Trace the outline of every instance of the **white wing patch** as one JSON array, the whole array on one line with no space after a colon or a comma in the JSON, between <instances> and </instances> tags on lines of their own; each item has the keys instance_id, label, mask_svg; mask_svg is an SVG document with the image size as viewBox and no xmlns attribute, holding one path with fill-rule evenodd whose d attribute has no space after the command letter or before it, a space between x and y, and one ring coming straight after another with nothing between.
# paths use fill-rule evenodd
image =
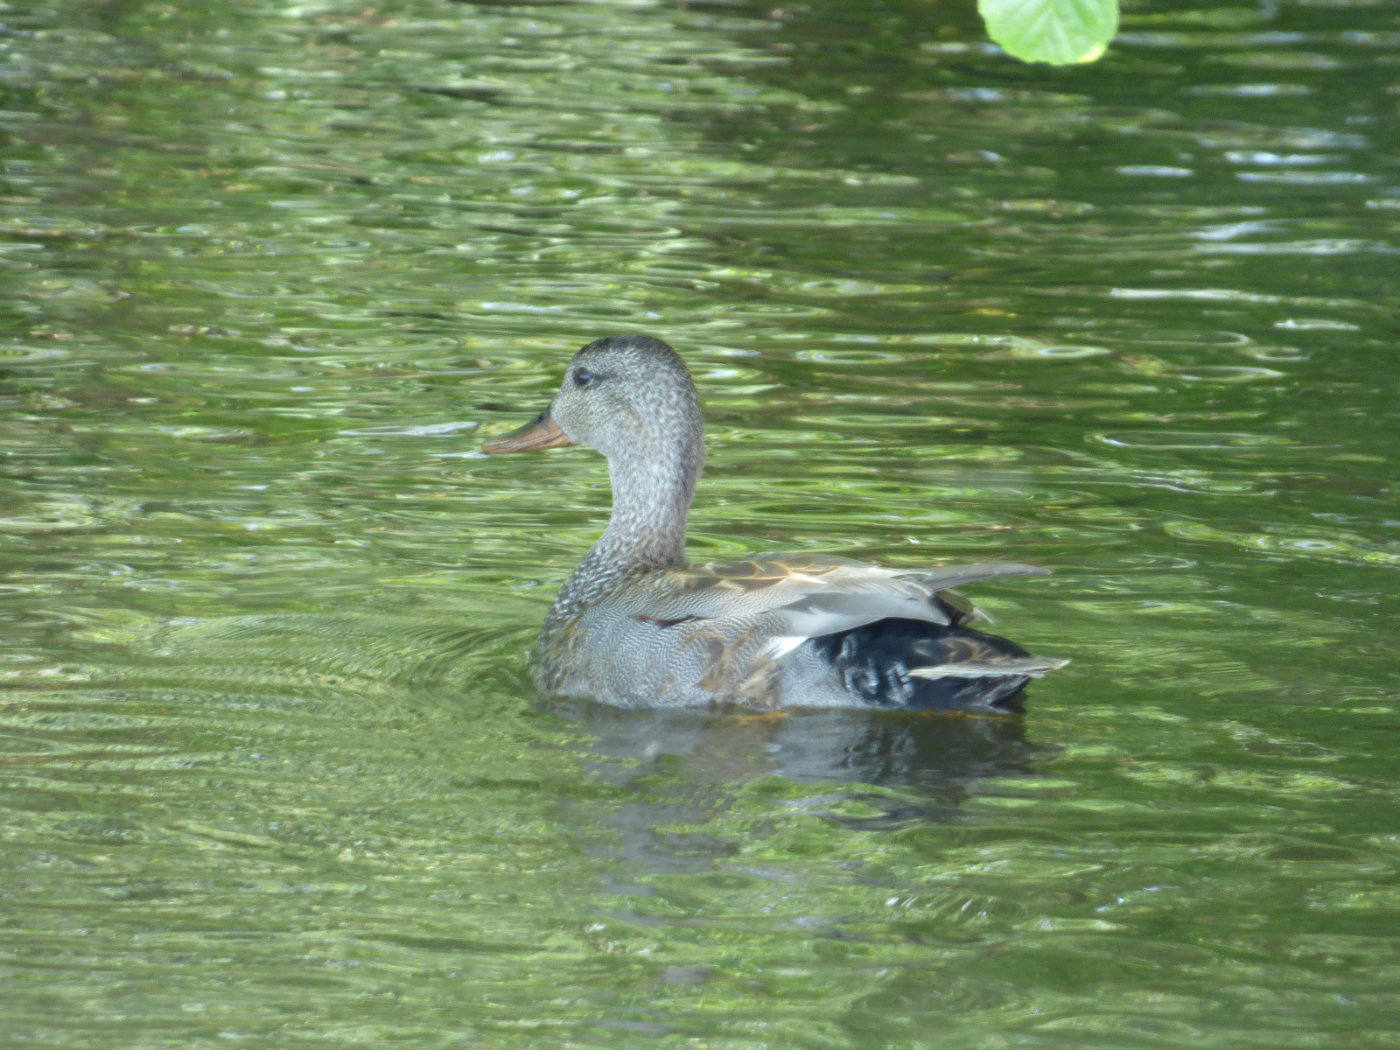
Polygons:
<instances>
[{"instance_id":1,"label":"white wing patch","mask_svg":"<svg viewBox=\"0 0 1400 1050\"><path fill-rule=\"evenodd\" d=\"M775 660L787 655L809 639L810 635L783 635L772 638L765 647L764 652L770 658Z\"/></svg>"}]
</instances>

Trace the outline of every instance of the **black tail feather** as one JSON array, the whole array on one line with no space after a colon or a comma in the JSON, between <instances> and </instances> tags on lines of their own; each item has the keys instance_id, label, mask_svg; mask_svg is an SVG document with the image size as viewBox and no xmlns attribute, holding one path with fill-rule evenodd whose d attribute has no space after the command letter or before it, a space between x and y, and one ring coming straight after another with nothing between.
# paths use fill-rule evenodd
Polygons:
<instances>
[{"instance_id":1,"label":"black tail feather","mask_svg":"<svg viewBox=\"0 0 1400 1050\"><path fill-rule=\"evenodd\" d=\"M1029 653L1009 640L961 625L943 626L913 620L887 619L843 632L811 639L814 650L832 663L850 691L874 706L920 710L1013 712L1023 710L1020 695L1031 675L1013 670L1004 675L989 672L986 667L1004 659L1027 658ZM977 673L962 677L955 672L959 663L978 667ZM928 667L942 668L941 673L930 678L910 673Z\"/></svg>"}]
</instances>

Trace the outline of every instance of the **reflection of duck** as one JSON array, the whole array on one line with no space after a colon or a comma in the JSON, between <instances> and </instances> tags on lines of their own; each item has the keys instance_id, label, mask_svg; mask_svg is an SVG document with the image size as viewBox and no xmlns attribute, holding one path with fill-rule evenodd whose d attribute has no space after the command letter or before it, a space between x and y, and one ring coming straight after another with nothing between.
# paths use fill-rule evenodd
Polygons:
<instances>
[{"instance_id":1,"label":"reflection of duck","mask_svg":"<svg viewBox=\"0 0 1400 1050\"><path fill-rule=\"evenodd\" d=\"M972 717L930 719L902 710L874 711L868 708L790 710L777 717L689 708L623 710L584 701L554 702L549 710L587 730L590 750L601 760L592 771L613 783L638 785L655 777L686 781L687 789L664 796L712 804L716 791L772 776L809 784L855 784L919 789L895 800L937 808L958 805L982 780L1022 777L1046 749L1024 739L1025 719Z\"/></svg>"},{"instance_id":2,"label":"reflection of duck","mask_svg":"<svg viewBox=\"0 0 1400 1050\"><path fill-rule=\"evenodd\" d=\"M696 708L621 709L584 701L550 701L550 711L585 730L588 780L610 788L567 793L562 823L579 828L605 827L611 834L591 837L592 847L619 859L615 886L645 883L645 873L709 872L719 863L726 874L766 880L762 865L743 876L724 861L736 854L765 853L765 846L818 819L857 831L879 834L961 821L965 805L988 792L994 796L1016 791L1015 781L1034 774L1037 760L1054 752L1024 740L1025 719L996 717L927 717L906 711L847 708L784 711L778 716Z\"/></svg>"},{"instance_id":3,"label":"reflection of duck","mask_svg":"<svg viewBox=\"0 0 1400 1050\"><path fill-rule=\"evenodd\" d=\"M529 424L484 446L487 453L517 452L577 443L592 446L608 458L614 497L613 514L605 533L564 584L544 625L539 651L541 686L558 694L590 697L621 706L680 706L716 702L758 706L862 706L984 710L1010 709L1027 681L1064 663L1030 656L1014 643L965 626L977 612L945 588L999 576L1037 574L1045 570L1010 562L905 571L808 556L783 556L685 566L685 522L705 452L698 396L685 366L666 343L638 335L596 340L577 352L549 409Z\"/></svg>"}]
</instances>

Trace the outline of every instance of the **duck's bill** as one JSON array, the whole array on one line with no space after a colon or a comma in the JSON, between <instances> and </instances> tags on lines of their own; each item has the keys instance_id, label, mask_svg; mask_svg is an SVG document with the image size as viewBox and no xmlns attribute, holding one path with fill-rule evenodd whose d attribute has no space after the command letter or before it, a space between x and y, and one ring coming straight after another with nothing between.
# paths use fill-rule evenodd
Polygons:
<instances>
[{"instance_id":1,"label":"duck's bill","mask_svg":"<svg viewBox=\"0 0 1400 1050\"><path fill-rule=\"evenodd\" d=\"M529 423L501 437L489 441L482 446L483 453L496 454L531 451L570 445L571 441L547 410Z\"/></svg>"}]
</instances>

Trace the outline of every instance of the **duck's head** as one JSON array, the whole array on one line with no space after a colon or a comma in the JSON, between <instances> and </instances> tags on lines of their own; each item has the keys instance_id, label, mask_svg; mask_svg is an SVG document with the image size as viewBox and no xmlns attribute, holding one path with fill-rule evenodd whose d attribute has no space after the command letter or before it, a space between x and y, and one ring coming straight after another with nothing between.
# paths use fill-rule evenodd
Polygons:
<instances>
[{"instance_id":1,"label":"duck's head","mask_svg":"<svg viewBox=\"0 0 1400 1050\"><path fill-rule=\"evenodd\" d=\"M567 368L562 385L547 410L530 423L482 446L487 454L529 451L573 444L587 445L599 451L616 466L664 465L693 479L703 458L703 427L696 389L682 360L667 343L643 335L621 335L595 340L578 351Z\"/></svg>"}]
</instances>

